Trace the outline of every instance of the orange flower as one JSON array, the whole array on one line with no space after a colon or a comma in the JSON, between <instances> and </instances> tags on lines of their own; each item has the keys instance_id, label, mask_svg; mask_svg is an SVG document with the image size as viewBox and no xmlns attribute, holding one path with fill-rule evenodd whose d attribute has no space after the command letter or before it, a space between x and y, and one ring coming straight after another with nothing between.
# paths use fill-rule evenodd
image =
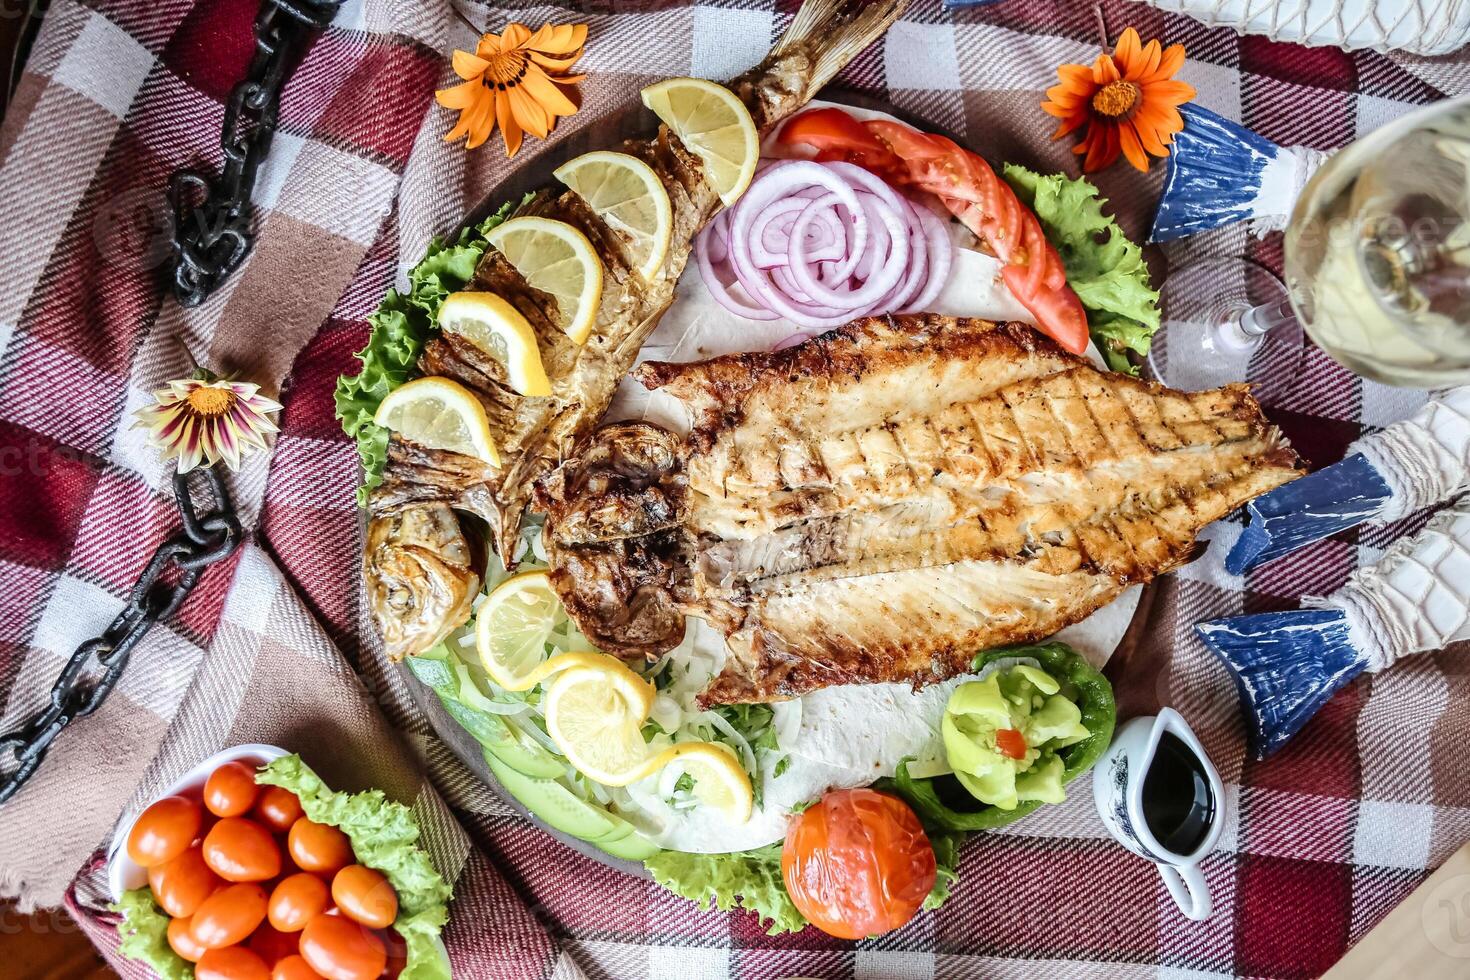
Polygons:
<instances>
[{"instance_id":1,"label":"orange flower","mask_svg":"<svg viewBox=\"0 0 1470 980\"><path fill-rule=\"evenodd\" d=\"M1178 43L1163 49L1156 39L1143 46L1136 30L1130 26L1123 32L1113 54L1099 54L1091 67L1071 63L1058 68L1059 84L1047 90L1048 101L1042 103L1042 110L1062 120L1052 139L1058 139L1085 125L1085 135L1072 152L1084 156L1083 171L1094 172L1115 163L1120 151L1140 172L1149 169L1149 154L1164 158L1174 135L1184 127L1178 106L1195 98L1195 88L1172 77L1184 63L1185 49Z\"/></svg>"},{"instance_id":2,"label":"orange flower","mask_svg":"<svg viewBox=\"0 0 1470 980\"><path fill-rule=\"evenodd\" d=\"M558 117L574 114L578 107L564 88L581 81L586 75L562 75L580 58L587 33L586 25L545 25L533 33L521 23L510 23L501 34L483 34L474 53L454 50L452 67L463 83L435 92L439 106L460 111L457 123L445 137L446 142L466 137L466 148L472 149L483 143L499 124L508 156L514 155L521 145L523 131L544 139L554 127Z\"/></svg>"}]
</instances>

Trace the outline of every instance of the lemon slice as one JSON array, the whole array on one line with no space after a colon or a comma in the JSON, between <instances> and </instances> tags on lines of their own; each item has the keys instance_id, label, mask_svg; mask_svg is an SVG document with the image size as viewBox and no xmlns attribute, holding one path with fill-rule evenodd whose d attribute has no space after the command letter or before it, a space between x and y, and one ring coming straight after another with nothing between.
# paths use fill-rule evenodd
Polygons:
<instances>
[{"instance_id":1,"label":"lemon slice","mask_svg":"<svg viewBox=\"0 0 1470 980\"><path fill-rule=\"evenodd\" d=\"M655 694L654 687L616 659L604 656L604 663L571 667L558 673L546 691L543 703L547 732L571 764L588 778L608 786L623 786L641 779L647 770L650 752L639 730L652 705Z\"/></svg>"},{"instance_id":2,"label":"lemon slice","mask_svg":"<svg viewBox=\"0 0 1470 980\"><path fill-rule=\"evenodd\" d=\"M452 294L443 301L438 318L439 326L459 334L505 365L508 383L518 393L529 396L551 395L551 387L542 362L533 328L511 304L495 293L466 291Z\"/></svg>"},{"instance_id":3,"label":"lemon slice","mask_svg":"<svg viewBox=\"0 0 1470 980\"><path fill-rule=\"evenodd\" d=\"M508 578L492 590L476 614L476 634L477 648L484 668L496 684L513 691L527 690L535 684L534 673L546 663L545 644L556 624L560 602L546 571L531 571Z\"/></svg>"},{"instance_id":4,"label":"lemon slice","mask_svg":"<svg viewBox=\"0 0 1470 980\"><path fill-rule=\"evenodd\" d=\"M749 110L734 93L719 84L697 78L672 78L644 88L641 93L644 104L657 115L704 164L707 176L724 204L729 207L742 194L753 178L759 155L759 137Z\"/></svg>"},{"instance_id":5,"label":"lemon slice","mask_svg":"<svg viewBox=\"0 0 1470 980\"><path fill-rule=\"evenodd\" d=\"M639 264L637 270L644 280L651 280L663 263L672 236L672 208L666 188L650 166L632 155L609 151L595 151L575 158L556 170L553 174L572 190L613 229L629 240L632 253Z\"/></svg>"},{"instance_id":6,"label":"lemon slice","mask_svg":"<svg viewBox=\"0 0 1470 980\"><path fill-rule=\"evenodd\" d=\"M563 318L561 327L575 344L585 343L593 328L600 303L603 281L602 263L584 234L567 223L542 217L524 216L504 222L489 233L487 239L531 286L553 296Z\"/></svg>"},{"instance_id":7,"label":"lemon slice","mask_svg":"<svg viewBox=\"0 0 1470 980\"><path fill-rule=\"evenodd\" d=\"M477 457L497 468L501 463L484 408L474 394L454 380L441 377L426 377L409 382L391 392L380 404L374 416L375 423L398 433L403 439L426 447Z\"/></svg>"},{"instance_id":8,"label":"lemon slice","mask_svg":"<svg viewBox=\"0 0 1470 980\"><path fill-rule=\"evenodd\" d=\"M675 745L667 749L656 758L652 767L646 767L645 775L669 765L676 765L694 780L693 793L700 802L718 809L732 822L743 823L749 820L753 807L753 791L749 776L731 749L719 743L709 742L695 742Z\"/></svg>"}]
</instances>

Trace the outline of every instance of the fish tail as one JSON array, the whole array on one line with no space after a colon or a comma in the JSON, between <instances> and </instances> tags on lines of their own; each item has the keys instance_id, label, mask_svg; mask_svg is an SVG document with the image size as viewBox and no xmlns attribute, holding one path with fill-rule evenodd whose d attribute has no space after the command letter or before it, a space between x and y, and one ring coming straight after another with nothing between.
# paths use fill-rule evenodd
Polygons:
<instances>
[{"instance_id":1,"label":"fish tail","mask_svg":"<svg viewBox=\"0 0 1470 980\"><path fill-rule=\"evenodd\" d=\"M1237 616L1199 623L1194 628L1209 650L1228 668L1240 694L1254 755L1263 760L1299 731L1339 689L1367 668L1366 658L1352 646L1347 619L1340 609L1305 609Z\"/></svg>"},{"instance_id":2,"label":"fish tail","mask_svg":"<svg viewBox=\"0 0 1470 980\"><path fill-rule=\"evenodd\" d=\"M1164 242L1259 216L1267 168L1287 151L1231 120L1198 106L1188 105L1179 107L1185 126L1174 138L1168 160L1166 181L1148 241Z\"/></svg>"},{"instance_id":3,"label":"fish tail","mask_svg":"<svg viewBox=\"0 0 1470 980\"><path fill-rule=\"evenodd\" d=\"M825 85L860 52L876 41L899 16L910 0L806 0L770 54L773 60L800 53L811 58L803 101L810 98Z\"/></svg>"}]
</instances>

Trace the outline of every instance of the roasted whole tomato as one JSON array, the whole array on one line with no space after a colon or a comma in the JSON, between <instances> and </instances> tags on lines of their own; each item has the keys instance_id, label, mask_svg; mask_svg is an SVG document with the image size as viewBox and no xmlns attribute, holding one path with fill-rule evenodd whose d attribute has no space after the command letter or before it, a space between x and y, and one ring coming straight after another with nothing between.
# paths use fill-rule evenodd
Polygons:
<instances>
[{"instance_id":1,"label":"roasted whole tomato","mask_svg":"<svg viewBox=\"0 0 1470 980\"><path fill-rule=\"evenodd\" d=\"M841 939L857 939L885 933L910 921L934 886L937 872L933 849L914 812L899 798L865 788L833 791L798 816L789 828L782 854L782 874L794 905L818 928Z\"/></svg>"}]
</instances>

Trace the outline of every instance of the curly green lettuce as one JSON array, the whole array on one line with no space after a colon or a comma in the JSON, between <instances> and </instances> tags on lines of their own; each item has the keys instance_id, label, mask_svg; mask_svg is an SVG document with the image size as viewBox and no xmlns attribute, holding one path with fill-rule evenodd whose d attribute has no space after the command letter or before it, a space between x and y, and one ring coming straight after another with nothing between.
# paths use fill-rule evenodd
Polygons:
<instances>
[{"instance_id":1,"label":"curly green lettuce","mask_svg":"<svg viewBox=\"0 0 1470 980\"><path fill-rule=\"evenodd\" d=\"M433 239L422 260L408 272L409 289L406 294L390 288L376 311L367 318L371 328L368 345L355 355L363 364L359 374L339 376L334 396L337 417L347 435L355 440L364 472L363 483L358 492L358 503L365 506L369 491L381 482L388 441L388 431L372 422L379 404L393 390L411 379L424 344L436 333L438 310L447 296L467 285L488 245L486 235L507 218L517 204L509 202L478 225L462 230L457 240Z\"/></svg>"},{"instance_id":2,"label":"curly green lettuce","mask_svg":"<svg viewBox=\"0 0 1470 980\"><path fill-rule=\"evenodd\" d=\"M388 799L380 789L351 794L332 791L297 755L289 755L273 761L256 776L258 783L279 786L298 795L305 815L313 821L337 827L349 836L357 861L383 873L398 894L399 912L393 926L406 943L407 960L400 980L449 980L450 972L437 940L446 920L451 890L419 845L420 829L409 808Z\"/></svg>"},{"instance_id":3,"label":"curly green lettuce","mask_svg":"<svg viewBox=\"0 0 1470 980\"><path fill-rule=\"evenodd\" d=\"M192 965L177 954L167 942L168 917L155 903L147 886L125 892L119 902L110 906L111 910L122 915L116 927L121 940L119 951L122 956L147 964L162 980L192 980L195 974Z\"/></svg>"},{"instance_id":4,"label":"curly green lettuce","mask_svg":"<svg viewBox=\"0 0 1470 980\"><path fill-rule=\"evenodd\" d=\"M976 672L995 660L1025 657L1037 660L1047 674L1061 683L1061 693L1078 706L1087 737L1057 751L1063 763L1061 781L1065 785L1089 770L1099 759L1111 741L1116 719L1116 705L1110 681L1065 643L1051 642L1036 645L1004 648L984 652L976 657L971 666ZM1036 799L1021 801L1011 810L977 801L952 774L920 779L909 775L906 760L900 763L896 774L888 785L912 806L930 833L989 830L1012 823L1034 811L1043 802Z\"/></svg>"},{"instance_id":5,"label":"curly green lettuce","mask_svg":"<svg viewBox=\"0 0 1470 980\"><path fill-rule=\"evenodd\" d=\"M678 895L697 903L703 911L713 907L723 911L742 908L756 913L770 936L799 931L808 924L787 893L781 873L781 843L776 843L755 850L721 854L702 854L666 851L646 860L644 865L657 883Z\"/></svg>"},{"instance_id":6,"label":"curly green lettuce","mask_svg":"<svg viewBox=\"0 0 1470 980\"><path fill-rule=\"evenodd\" d=\"M1049 241L1056 247L1066 269L1067 279L1085 308L1092 337L1108 365L1115 370L1137 374L1127 355L1129 350L1145 356L1160 325L1159 294L1150 284L1148 270L1140 247L1128 239L1112 217L1103 213L1098 188L1084 178L1069 178L1062 174L1042 175L1015 164L1004 167L1004 177L1020 197L1035 212Z\"/></svg>"}]
</instances>

